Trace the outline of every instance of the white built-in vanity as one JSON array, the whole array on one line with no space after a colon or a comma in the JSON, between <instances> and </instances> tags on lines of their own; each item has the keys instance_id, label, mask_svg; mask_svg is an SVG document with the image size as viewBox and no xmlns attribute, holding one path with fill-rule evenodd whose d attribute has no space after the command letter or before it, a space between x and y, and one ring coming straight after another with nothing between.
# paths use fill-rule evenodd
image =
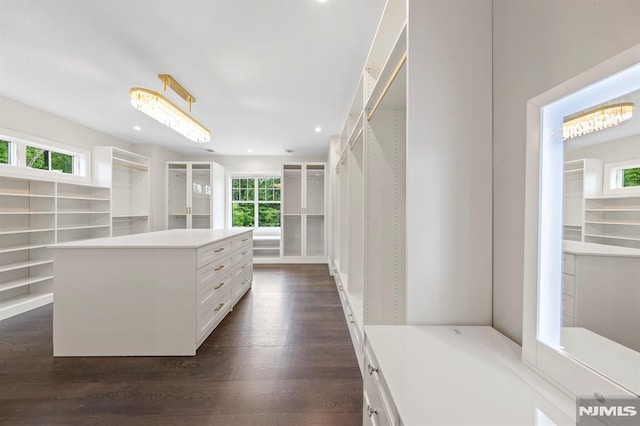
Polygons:
<instances>
[{"instance_id":1,"label":"white built-in vanity","mask_svg":"<svg viewBox=\"0 0 640 426\"><path fill-rule=\"evenodd\" d=\"M53 336L54 356L168 356L195 355L196 350L252 285L252 230L218 229L179 229L108 238L101 238L54 245L54 293Z\"/></svg>"}]
</instances>

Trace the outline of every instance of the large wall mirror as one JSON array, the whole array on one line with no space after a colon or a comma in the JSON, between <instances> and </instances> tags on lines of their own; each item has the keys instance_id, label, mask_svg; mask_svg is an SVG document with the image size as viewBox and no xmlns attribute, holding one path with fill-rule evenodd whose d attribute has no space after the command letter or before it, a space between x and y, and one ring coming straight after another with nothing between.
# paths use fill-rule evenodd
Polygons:
<instances>
[{"instance_id":1,"label":"large wall mirror","mask_svg":"<svg viewBox=\"0 0 640 426\"><path fill-rule=\"evenodd\" d=\"M527 108L527 129L525 247L525 282L523 346L523 360L573 396L640 396L640 44L530 101Z\"/></svg>"}]
</instances>

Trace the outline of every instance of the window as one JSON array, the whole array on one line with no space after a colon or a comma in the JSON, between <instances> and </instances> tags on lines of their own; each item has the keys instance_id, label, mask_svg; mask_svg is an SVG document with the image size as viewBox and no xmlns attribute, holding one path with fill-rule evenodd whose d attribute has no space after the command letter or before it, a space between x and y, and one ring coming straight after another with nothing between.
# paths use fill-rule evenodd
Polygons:
<instances>
[{"instance_id":1,"label":"window","mask_svg":"<svg viewBox=\"0 0 640 426\"><path fill-rule=\"evenodd\" d=\"M634 159L621 162L609 163L604 163L604 181L603 190L604 194L636 194L640 193L640 159Z\"/></svg>"},{"instance_id":2,"label":"window","mask_svg":"<svg viewBox=\"0 0 640 426\"><path fill-rule=\"evenodd\" d=\"M4 140L0 140L0 164L12 164L11 151L12 145L11 147L11 142Z\"/></svg>"},{"instance_id":3,"label":"window","mask_svg":"<svg viewBox=\"0 0 640 426\"><path fill-rule=\"evenodd\" d=\"M634 167L621 170L621 177L622 187L635 187L640 186L640 167Z\"/></svg>"},{"instance_id":4,"label":"window","mask_svg":"<svg viewBox=\"0 0 640 426\"><path fill-rule=\"evenodd\" d=\"M232 227L280 227L280 210L281 206L280 199L280 177L237 177L231 179L232 195Z\"/></svg>"},{"instance_id":5,"label":"window","mask_svg":"<svg viewBox=\"0 0 640 426\"><path fill-rule=\"evenodd\" d=\"M56 171L69 174L74 174L74 156L72 155L53 151L43 148L26 145L26 167L43 170Z\"/></svg>"}]
</instances>

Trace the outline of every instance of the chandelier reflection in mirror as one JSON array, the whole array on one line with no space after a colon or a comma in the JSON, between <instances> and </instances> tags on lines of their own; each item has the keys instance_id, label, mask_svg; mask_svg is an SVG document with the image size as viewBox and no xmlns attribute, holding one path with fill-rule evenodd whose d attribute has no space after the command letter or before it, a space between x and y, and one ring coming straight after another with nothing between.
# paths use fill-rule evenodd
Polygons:
<instances>
[{"instance_id":1,"label":"chandelier reflection in mirror","mask_svg":"<svg viewBox=\"0 0 640 426\"><path fill-rule=\"evenodd\" d=\"M563 125L563 141L613 127L632 118L634 107L633 103L628 102L604 106L589 110L573 116L565 117Z\"/></svg>"},{"instance_id":2,"label":"chandelier reflection in mirror","mask_svg":"<svg viewBox=\"0 0 640 426\"><path fill-rule=\"evenodd\" d=\"M159 122L184 136L184 137L197 143L204 143L210 141L211 137L211 132L205 127L161 94L151 90L139 87L135 87L130 90L130 98L132 106L142 112ZM189 103L189 109L191 112L191 105L196 99L188 92L174 79L170 75L164 74L157 75L163 81L165 92L167 85Z\"/></svg>"}]
</instances>

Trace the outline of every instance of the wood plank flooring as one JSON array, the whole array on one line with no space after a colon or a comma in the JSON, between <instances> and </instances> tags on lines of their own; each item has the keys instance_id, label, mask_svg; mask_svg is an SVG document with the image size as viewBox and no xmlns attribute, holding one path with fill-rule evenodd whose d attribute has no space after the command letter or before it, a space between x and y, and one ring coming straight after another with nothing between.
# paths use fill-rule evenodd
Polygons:
<instances>
[{"instance_id":1,"label":"wood plank flooring","mask_svg":"<svg viewBox=\"0 0 640 426\"><path fill-rule=\"evenodd\" d=\"M362 425L362 382L335 285L325 265L255 265L253 287L200 348L195 357L138 357L52 358L52 309L51 305L0 322L0 425L13 425L312 425Z\"/></svg>"}]
</instances>

